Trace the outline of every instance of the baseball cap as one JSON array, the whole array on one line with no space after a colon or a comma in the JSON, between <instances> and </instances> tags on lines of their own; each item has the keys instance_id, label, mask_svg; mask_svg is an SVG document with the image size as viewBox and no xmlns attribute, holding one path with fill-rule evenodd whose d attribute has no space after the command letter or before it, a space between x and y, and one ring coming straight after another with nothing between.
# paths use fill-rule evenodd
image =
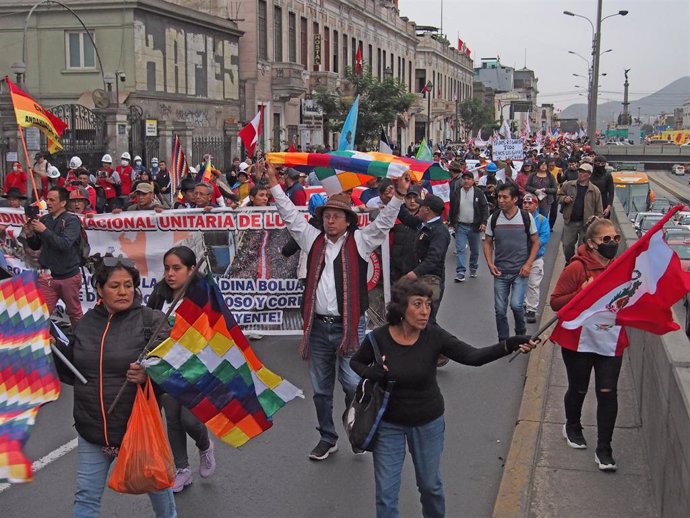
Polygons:
<instances>
[{"instance_id":1,"label":"baseball cap","mask_svg":"<svg viewBox=\"0 0 690 518\"><path fill-rule=\"evenodd\" d=\"M536 197L533 194L529 193L523 197L523 202L536 203L537 201Z\"/></svg>"},{"instance_id":2,"label":"baseball cap","mask_svg":"<svg viewBox=\"0 0 690 518\"><path fill-rule=\"evenodd\" d=\"M463 177L469 177L474 178L474 174L472 172L468 171L463 171L461 175L461 179Z\"/></svg>"},{"instance_id":3,"label":"baseball cap","mask_svg":"<svg viewBox=\"0 0 690 518\"><path fill-rule=\"evenodd\" d=\"M150 183L146 182L142 182L137 185L135 192L146 193L152 193L153 191L153 185Z\"/></svg>"},{"instance_id":4,"label":"baseball cap","mask_svg":"<svg viewBox=\"0 0 690 518\"><path fill-rule=\"evenodd\" d=\"M445 207L443 200L438 196L430 194L420 201L420 206L425 206L432 210L435 214L441 214Z\"/></svg>"},{"instance_id":5,"label":"baseball cap","mask_svg":"<svg viewBox=\"0 0 690 518\"><path fill-rule=\"evenodd\" d=\"M591 164L583 162L578 168L578 170L582 170L591 173L593 172L593 168Z\"/></svg>"},{"instance_id":6,"label":"baseball cap","mask_svg":"<svg viewBox=\"0 0 690 518\"><path fill-rule=\"evenodd\" d=\"M249 165L245 162L241 162L238 167L239 167L239 172L245 172L249 167Z\"/></svg>"},{"instance_id":7,"label":"baseball cap","mask_svg":"<svg viewBox=\"0 0 690 518\"><path fill-rule=\"evenodd\" d=\"M413 195L420 196L422 191L422 187L420 185L414 184L408 188L406 195L406 196Z\"/></svg>"},{"instance_id":8,"label":"baseball cap","mask_svg":"<svg viewBox=\"0 0 690 518\"><path fill-rule=\"evenodd\" d=\"M286 171L287 177L293 180L297 180L300 176L300 172L293 168L288 168Z\"/></svg>"},{"instance_id":9,"label":"baseball cap","mask_svg":"<svg viewBox=\"0 0 690 518\"><path fill-rule=\"evenodd\" d=\"M594 162L597 163L606 163L607 161L606 157L602 155L598 155L594 158Z\"/></svg>"}]
</instances>

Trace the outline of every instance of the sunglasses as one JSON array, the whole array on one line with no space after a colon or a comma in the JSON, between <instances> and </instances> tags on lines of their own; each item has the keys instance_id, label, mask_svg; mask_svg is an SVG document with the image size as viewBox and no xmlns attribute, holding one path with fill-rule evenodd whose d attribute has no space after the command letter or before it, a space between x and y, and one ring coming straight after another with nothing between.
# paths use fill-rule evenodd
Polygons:
<instances>
[{"instance_id":1,"label":"sunglasses","mask_svg":"<svg viewBox=\"0 0 690 518\"><path fill-rule=\"evenodd\" d=\"M132 260L125 258L121 255L116 257L110 256L106 256L102 258L102 264L106 267L111 268L120 265L133 268L135 267L135 263Z\"/></svg>"},{"instance_id":2,"label":"sunglasses","mask_svg":"<svg viewBox=\"0 0 690 518\"><path fill-rule=\"evenodd\" d=\"M612 241L618 244L621 240L621 235L617 234L616 234L612 236L610 235L602 236L600 239L603 244L607 244L611 242Z\"/></svg>"}]
</instances>

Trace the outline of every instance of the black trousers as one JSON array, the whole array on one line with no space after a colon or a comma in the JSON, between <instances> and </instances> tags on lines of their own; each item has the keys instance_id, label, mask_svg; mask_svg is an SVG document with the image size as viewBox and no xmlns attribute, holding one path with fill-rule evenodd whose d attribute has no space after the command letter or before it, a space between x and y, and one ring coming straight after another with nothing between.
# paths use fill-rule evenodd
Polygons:
<instances>
[{"instance_id":1,"label":"black trousers","mask_svg":"<svg viewBox=\"0 0 690 518\"><path fill-rule=\"evenodd\" d=\"M563 360L566 368L568 380L568 388L564 397L564 401L567 426L572 427L580 427L582 408L588 388L591 372L595 372L595 390L597 398L597 419L598 447L610 447L618 410L617 395L617 385L622 363L622 356L614 357L605 356L594 353L572 351L561 347Z\"/></svg>"},{"instance_id":2,"label":"black trousers","mask_svg":"<svg viewBox=\"0 0 690 518\"><path fill-rule=\"evenodd\" d=\"M187 434L191 437L200 451L205 451L210 447L210 443L208 431L205 425L196 418L187 408L183 406L167 393L162 396L162 402L165 413L168 437L173 455L176 469L181 469L188 468L189 464L187 452Z\"/></svg>"}]
</instances>

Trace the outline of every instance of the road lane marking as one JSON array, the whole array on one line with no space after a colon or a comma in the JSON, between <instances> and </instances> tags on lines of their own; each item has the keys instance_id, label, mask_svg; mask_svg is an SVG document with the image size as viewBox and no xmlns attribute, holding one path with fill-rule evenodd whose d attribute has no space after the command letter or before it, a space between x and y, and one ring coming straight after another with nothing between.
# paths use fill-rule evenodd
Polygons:
<instances>
[{"instance_id":1,"label":"road lane marking","mask_svg":"<svg viewBox=\"0 0 690 518\"><path fill-rule=\"evenodd\" d=\"M35 473L67 454L76 448L78 444L78 439L74 438L41 458L32 463L32 468L34 473ZM10 488L13 484L0 484L0 493L1 493Z\"/></svg>"}]
</instances>

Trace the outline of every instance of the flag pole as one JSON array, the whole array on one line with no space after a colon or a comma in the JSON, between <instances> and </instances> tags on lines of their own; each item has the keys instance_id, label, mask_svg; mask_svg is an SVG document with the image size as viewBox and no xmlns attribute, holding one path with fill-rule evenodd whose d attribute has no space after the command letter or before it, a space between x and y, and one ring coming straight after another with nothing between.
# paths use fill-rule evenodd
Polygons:
<instances>
[{"instance_id":1,"label":"flag pole","mask_svg":"<svg viewBox=\"0 0 690 518\"><path fill-rule=\"evenodd\" d=\"M551 318L544 324L531 336L531 340L538 340L540 335L542 334L558 320L558 316L555 315ZM520 349L513 354L508 363L510 363L521 353Z\"/></svg>"},{"instance_id":2,"label":"flag pole","mask_svg":"<svg viewBox=\"0 0 690 518\"><path fill-rule=\"evenodd\" d=\"M27 147L26 144L23 129L21 125L18 125L19 134L27 164L27 168L29 171L29 176L31 180L32 185L36 203L39 199L37 188L32 169Z\"/></svg>"},{"instance_id":3,"label":"flag pole","mask_svg":"<svg viewBox=\"0 0 690 518\"><path fill-rule=\"evenodd\" d=\"M147 355L161 330L168 320L173 311L175 311L177 304L185 295L186 291L195 277L192 272L188 277L177 295L173 299L165 314L165 318L161 320L144 348L137 359L136 363L141 364ZM108 410L106 414L110 415L119 401L129 381L125 380ZM197 263L194 272L197 272L207 259L207 253L206 249Z\"/></svg>"}]
</instances>

